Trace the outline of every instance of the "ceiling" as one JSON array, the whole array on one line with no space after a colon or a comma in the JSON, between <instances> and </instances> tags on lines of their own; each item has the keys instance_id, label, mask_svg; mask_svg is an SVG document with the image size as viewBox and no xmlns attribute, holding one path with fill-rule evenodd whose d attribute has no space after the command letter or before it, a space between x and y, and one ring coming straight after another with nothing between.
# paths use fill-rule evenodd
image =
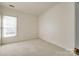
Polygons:
<instances>
[{"instance_id":1,"label":"ceiling","mask_svg":"<svg viewBox=\"0 0 79 59\"><path fill-rule=\"evenodd\" d=\"M4 2L0 3L3 7L11 8L19 11L20 11L31 14L36 15L40 15L41 14L53 6L57 4L56 2ZM13 8L8 5L12 5L16 7Z\"/></svg>"}]
</instances>

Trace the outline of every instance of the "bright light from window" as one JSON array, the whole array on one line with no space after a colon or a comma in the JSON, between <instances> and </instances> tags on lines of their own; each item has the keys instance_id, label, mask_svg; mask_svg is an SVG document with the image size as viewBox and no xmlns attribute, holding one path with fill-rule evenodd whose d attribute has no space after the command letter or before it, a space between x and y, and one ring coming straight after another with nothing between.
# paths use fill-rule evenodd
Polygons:
<instances>
[{"instance_id":1,"label":"bright light from window","mask_svg":"<svg viewBox=\"0 0 79 59\"><path fill-rule=\"evenodd\" d=\"M3 37L11 37L16 36L17 26L17 18L16 17L8 16L3 16L3 27L2 25L3 29L3 33L2 31L3 35Z\"/></svg>"}]
</instances>

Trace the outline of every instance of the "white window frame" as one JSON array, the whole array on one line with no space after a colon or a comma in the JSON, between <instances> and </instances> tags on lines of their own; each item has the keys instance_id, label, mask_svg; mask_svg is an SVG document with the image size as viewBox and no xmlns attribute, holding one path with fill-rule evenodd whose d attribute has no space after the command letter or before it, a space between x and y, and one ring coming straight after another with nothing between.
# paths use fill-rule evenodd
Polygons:
<instances>
[{"instance_id":1,"label":"white window frame","mask_svg":"<svg viewBox=\"0 0 79 59\"><path fill-rule=\"evenodd\" d=\"M17 35L17 17L15 16L10 16L4 15L2 21L2 36L5 38L12 37L16 37ZM15 30L16 33L13 35L10 34L6 35L4 33L4 26L3 25L4 21L3 23L4 17L15 17L16 19L16 30L15 28L16 32Z\"/></svg>"}]
</instances>

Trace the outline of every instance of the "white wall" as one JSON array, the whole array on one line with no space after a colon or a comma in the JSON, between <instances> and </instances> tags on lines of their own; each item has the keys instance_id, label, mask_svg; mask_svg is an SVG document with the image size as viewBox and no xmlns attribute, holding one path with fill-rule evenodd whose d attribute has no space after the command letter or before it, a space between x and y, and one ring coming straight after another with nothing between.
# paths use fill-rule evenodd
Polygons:
<instances>
[{"instance_id":1,"label":"white wall","mask_svg":"<svg viewBox=\"0 0 79 59\"><path fill-rule=\"evenodd\" d=\"M37 21L38 21L36 16L27 14L22 12L11 9L3 8L3 15L13 16L17 16L18 23L18 27L17 30L18 28L17 32L17 36L15 37L7 38L3 38L3 43L13 42L22 40L26 40L36 38L38 38L38 35L37 30L38 32L37 25Z\"/></svg>"},{"instance_id":2,"label":"white wall","mask_svg":"<svg viewBox=\"0 0 79 59\"><path fill-rule=\"evenodd\" d=\"M61 3L59 4L58 4L50 9L46 12L44 14L40 15L39 20L39 33L40 39L46 40L47 41L51 43L53 43L59 46L68 50L73 50L74 46L75 34L75 17L74 19L75 12L74 14L75 10L74 11L75 7L74 9L74 3Z\"/></svg>"}]
</instances>

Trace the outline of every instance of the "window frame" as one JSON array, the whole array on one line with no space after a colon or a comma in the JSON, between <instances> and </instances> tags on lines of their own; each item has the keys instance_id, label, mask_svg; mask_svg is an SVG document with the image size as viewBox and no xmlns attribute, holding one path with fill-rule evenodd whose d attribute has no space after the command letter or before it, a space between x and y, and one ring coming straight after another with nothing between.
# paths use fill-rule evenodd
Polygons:
<instances>
[{"instance_id":1,"label":"window frame","mask_svg":"<svg viewBox=\"0 0 79 59\"><path fill-rule=\"evenodd\" d=\"M7 15L3 15L2 18L2 27L1 25L2 29L2 37L5 38L16 37L18 36L18 17L17 16ZM3 24L3 18L4 16L15 17L16 17L16 36L12 36L4 37L3 30L4 29Z\"/></svg>"}]
</instances>

